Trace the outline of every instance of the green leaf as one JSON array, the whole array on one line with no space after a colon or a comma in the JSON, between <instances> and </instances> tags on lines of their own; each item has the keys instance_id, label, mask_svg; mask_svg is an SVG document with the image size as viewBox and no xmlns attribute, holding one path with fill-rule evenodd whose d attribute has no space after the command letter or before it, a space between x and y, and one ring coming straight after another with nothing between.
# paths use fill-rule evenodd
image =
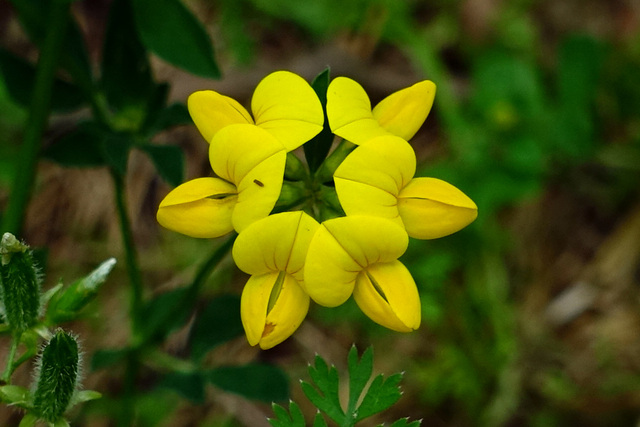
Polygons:
<instances>
[{"instance_id":1,"label":"green leaf","mask_svg":"<svg viewBox=\"0 0 640 427\"><path fill-rule=\"evenodd\" d=\"M201 359L207 352L220 344L239 336L243 333L243 328L240 315L240 298L236 295L223 295L213 299L203 310L199 312L191 330L190 338L192 357L197 360Z\"/></svg>"},{"instance_id":2,"label":"green leaf","mask_svg":"<svg viewBox=\"0 0 640 427\"><path fill-rule=\"evenodd\" d=\"M307 382L301 382L301 386L308 399L319 409L324 412L333 420L340 425L345 418L345 415L341 407L339 399L339 377L336 368L333 366L329 368L323 358L316 354L315 362L315 366L309 366L309 373L317 389Z\"/></svg>"},{"instance_id":3,"label":"green leaf","mask_svg":"<svg viewBox=\"0 0 640 427\"><path fill-rule=\"evenodd\" d=\"M165 60L192 73L203 77L214 78L220 78L220 72L214 57L213 48L209 37L202 25L184 5L178 0L133 0L136 23L143 42L149 49Z\"/></svg>"},{"instance_id":4,"label":"green leaf","mask_svg":"<svg viewBox=\"0 0 640 427\"><path fill-rule=\"evenodd\" d=\"M398 420L391 425L390 427L419 427L421 424L421 420L418 420L410 422L409 421L408 416L407 418L403 418ZM377 427L384 427L384 425L381 425Z\"/></svg>"},{"instance_id":5,"label":"green leaf","mask_svg":"<svg viewBox=\"0 0 640 427\"><path fill-rule=\"evenodd\" d=\"M175 187L179 185L183 182L184 172L184 154L180 147L172 145L158 145L144 144L137 147L145 152L149 157L153 163L159 175L170 185Z\"/></svg>"},{"instance_id":6,"label":"green leaf","mask_svg":"<svg viewBox=\"0 0 640 427\"><path fill-rule=\"evenodd\" d=\"M124 348L120 349L104 349L96 351L93 356L91 360L91 370L94 371L113 366L119 363L128 357L130 350L129 348Z\"/></svg>"},{"instance_id":7,"label":"green leaf","mask_svg":"<svg viewBox=\"0 0 640 427\"><path fill-rule=\"evenodd\" d=\"M103 152L102 145L108 131L99 124L95 122L85 122L80 124L72 131L51 144L43 150L42 156L63 166L84 168L85 167L97 167L106 165Z\"/></svg>"},{"instance_id":8,"label":"green leaf","mask_svg":"<svg viewBox=\"0 0 640 427\"><path fill-rule=\"evenodd\" d=\"M160 294L151 299L144 305L141 316L144 321L141 326L143 335L146 341L156 342L161 341L170 333L177 328L185 323L192 309L188 299L190 291L186 288L178 288L173 290Z\"/></svg>"},{"instance_id":9,"label":"green leaf","mask_svg":"<svg viewBox=\"0 0 640 427\"><path fill-rule=\"evenodd\" d=\"M321 413L319 412L317 412L315 417L313 427L328 427L326 422Z\"/></svg>"},{"instance_id":10,"label":"green leaf","mask_svg":"<svg viewBox=\"0 0 640 427\"><path fill-rule=\"evenodd\" d=\"M272 365L260 364L249 364L242 366L229 366L216 368L210 371L207 376L209 381L216 386L226 391L238 394L250 399L260 400L265 402L280 401L287 399L289 395L289 386L287 377L281 369Z\"/></svg>"},{"instance_id":11,"label":"green leaf","mask_svg":"<svg viewBox=\"0 0 640 427\"><path fill-rule=\"evenodd\" d=\"M364 389L371 376L373 369L373 348L371 347L367 348L363 354L359 362L358 359L358 353L355 345L352 345L348 355L349 389L349 393L348 412L353 412Z\"/></svg>"},{"instance_id":12,"label":"green leaf","mask_svg":"<svg viewBox=\"0 0 640 427\"><path fill-rule=\"evenodd\" d=\"M308 142L303 145L305 156L311 172L315 172L319 167L327 156L334 140L334 136L330 128L326 112L327 92L330 80L330 70L328 67L315 78L311 85L318 96L323 107L324 115L324 123L322 131Z\"/></svg>"},{"instance_id":13,"label":"green leaf","mask_svg":"<svg viewBox=\"0 0 640 427\"><path fill-rule=\"evenodd\" d=\"M290 401L289 407L289 411L276 404L272 404L272 408L276 416L276 419L268 419L268 422L274 427L305 427L306 423L303 415L298 405L294 401Z\"/></svg>"},{"instance_id":14,"label":"green leaf","mask_svg":"<svg viewBox=\"0 0 640 427\"><path fill-rule=\"evenodd\" d=\"M12 100L24 108L30 108L31 95L35 82L35 78L36 70L33 64L16 55L4 49L0 48L0 75L5 82L5 86ZM51 109L55 112L66 112L76 110L83 106L85 101L82 92L74 85L56 77L53 84L51 98Z\"/></svg>"},{"instance_id":15,"label":"green leaf","mask_svg":"<svg viewBox=\"0 0 640 427\"><path fill-rule=\"evenodd\" d=\"M73 400L74 403L81 403L102 398L102 394L99 392L92 390L83 390L78 392L77 392Z\"/></svg>"},{"instance_id":16,"label":"green leaf","mask_svg":"<svg viewBox=\"0 0 640 427\"><path fill-rule=\"evenodd\" d=\"M149 136L151 136L159 132L175 126L193 124L187 108L183 103L175 103L160 110L151 118L152 114L150 111L149 122L144 127L144 133Z\"/></svg>"},{"instance_id":17,"label":"green leaf","mask_svg":"<svg viewBox=\"0 0 640 427\"><path fill-rule=\"evenodd\" d=\"M32 398L30 391L27 388L15 385L4 385L0 387L0 401L8 405L13 405L18 406L24 408L28 408Z\"/></svg>"},{"instance_id":18,"label":"green leaf","mask_svg":"<svg viewBox=\"0 0 640 427\"><path fill-rule=\"evenodd\" d=\"M160 382L160 386L166 388L173 390L183 397L194 403L199 404L204 402L205 394L205 382L202 374L197 372L191 373L172 372L164 376Z\"/></svg>"},{"instance_id":19,"label":"green leaf","mask_svg":"<svg viewBox=\"0 0 640 427\"><path fill-rule=\"evenodd\" d=\"M117 109L128 107L144 107L154 87L147 52L139 38L133 14L131 2L127 0L115 0L111 4L103 51L102 64L102 86L105 92L109 104Z\"/></svg>"},{"instance_id":20,"label":"green leaf","mask_svg":"<svg viewBox=\"0 0 640 427\"><path fill-rule=\"evenodd\" d=\"M104 262L86 277L76 281L63 292L58 294L57 298L52 301L47 312L47 319L50 324L57 324L77 318L79 311L95 298L100 287L104 282L116 263L115 257Z\"/></svg>"},{"instance_id":21,"label":"green leaf","mask_svg":"<svg viewBox=\"0 0 640 427\"><path fill-rule=\"evenodd\" d=\"M401 393L398 385L402 378L402 374L398 374L392 375L385 379L381 373L374 380L371 384L357 411L356 421L358 421L385 410L397 402L401 398Z\"/></svg>"},{"instance_id":22,"label":"green leaf","mask_svg":"<svg viewBox=\"0 0 640 427\"><path fill-rule=\"evenodd\" d=\"M102 153L107 164L122 176L126 175L128 159L130 150L133 145L133 141L125 134L120 134L112 133L104 138L101 145Z\"/></svg>"}]
</instances>

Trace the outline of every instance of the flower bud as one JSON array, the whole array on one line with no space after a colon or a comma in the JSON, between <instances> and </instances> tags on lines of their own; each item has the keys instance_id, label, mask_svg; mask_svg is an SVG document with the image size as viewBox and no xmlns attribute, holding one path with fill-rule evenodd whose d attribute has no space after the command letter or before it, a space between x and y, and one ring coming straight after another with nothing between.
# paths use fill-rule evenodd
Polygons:
<instances>
[{"instance_id":1,"label":"flower bud","mask_svg":"<svg viewBox=\"0 0 640 427\"><path fill-rule=\"evenodd\" d=\"M75 392L78 378L79 366L79 359L78 344L74 337L62 330L58 330L43 350L39 363L39 370L34 397L34 410L40 418L54 424L64 413L68 407Z\"/></svg>"},{"instance_id":2,"label":"flower bud","mask_svg":"<svg viewBox=\"0 0 640 427\"><path fill-rule=\"evenodd\" d=\"M0 286L5 319L15 334L20 334L35 324L40 310L40 280L37 267L28 246L18 241L15 236L10 233L5 233L0 242Z\"/></svg>"}]
</instances>

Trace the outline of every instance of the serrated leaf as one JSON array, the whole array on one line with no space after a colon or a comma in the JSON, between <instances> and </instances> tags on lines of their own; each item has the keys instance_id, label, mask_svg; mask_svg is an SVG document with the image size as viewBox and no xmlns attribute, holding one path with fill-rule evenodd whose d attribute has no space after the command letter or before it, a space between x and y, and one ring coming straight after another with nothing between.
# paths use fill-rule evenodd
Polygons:
<instances>
[{"instance_id":1,"label":"serrated leaf","mask_svg":"<svg viewBox=\"0 0 640 427\"><path fill-rule=\"evenodd\" d=\"M316 389L310 384L305 382L301 382L301 386L308 399L319 409L326 413L332 419L340 425L345 416L344 412L341 407L339 399L339 376L335 366L329 368L324 360L321 356L316 355L315 362L315 366L309 366L309 373Z\"/></svg>"},{"instance_id":2,"label":"serrated leaf","mask_svg":"<svg viewBox=\"0 0 640 427\"><path fill-rule=\"evenodd\" d=\"M305 419L303 414L300 408L294 401L290 401L289 408L289 412L291 415L292 425L296 427L305 427L306 425Z\"/></svg>"},{"instance_id":3,"label":"serrated leaf","mask_svg":"<svg viewBox=\"0 0 640 427\"><path fill-rule=\"evenodd\" d=\"M303 381L301 383L301 387L304 393L307 397L317 408L323 412L338 424L344 420L345 416L340 406L335 404L334 399L329 399L321 394L318 390L308 383Z\"/></svg>"},{"instance_id":4,"label":"serrated leaf","mask_svg":"<svg viewBox=\"0 0 640 427\"><path fill-rule=\"evenodd\" d=\"M418 420L410 422L408 417L397 420L389 427L419 427L421 423L421 420ZM380 425L377 427L384 427L384 425Z\"/></svg>"},{"instance_id":5,"label":"serrated leaf","mask_svg":"<svg viewBox=\"0 0 640 427\"><path fill-rule=\"evenodd\" d=\"M349 388L349 396L348 411L350 412L354 410L362 393L372 374L373 368L373 351L372 347L367 348L358 362L358 353L354 344L350 350L348 356Z\"/></svg>"},{"instance_id":6,"label":"serrated leaf","mask_svg":"<svg viewBox=\"0 0 640 427\"><path fill-rule=\"evenodd\" d=\"M209 37L202 25L184 5L178 0L133 0L136 23L143 43L161 58L196 75L211 78L220 78L220 72L214 57L213 48Z\"/></svg>"},{"instance_id":7,"label":"serrated leaf","mask_svg":"<svg viewBox=\"0 0 640 427\"><path fill-rule=\"evenodd\" d=\"M172 372L165 375L160 382L160 386L177 392L178 394L194 403L199 404L204 402L205 392L205 382L202 374L198 372L190 373Z\"/></svg>"},{"instance_id":8,"label":"serrated leaf","mask_svg":"<svg viewBox=\"0 0 640 427\"><path fill-rule=\"evenodd\" d=\"M208 351L220 344L243 334L243 328L240 315L240 298L236 295L223 295L213 299L203 310L199 312L191 330L190 339L192 357L197 360L201 359Z\"/></svg>"},{"instance_id":9,"label":"serrated leaf","mask_svg":"<svg viewBox=\"0 0 640 427\"><path fill-rule=\"evenodd\" d=\"M275 366L262 364L248 364L241 366L228 366L216 368L210 371L207 376L208 380L216 386L224 390L241 395L247 398L269 402L286 400L289 395L289 386L288 379L283 371L279 368Z\"/></svg>"},{"instance_id":10,"label":"serrated leaf","mask_svg":"<svg viewBox=\"0 0 640 427\"><path fill-rule=\"evenodd\" d=\"M374 380L371 384L359 407L358 406L356 421L359 421L370 416L383 411L387 409L398 401L401 397L401 393L398 385L402 378L402 374L398 374L392 375L385 379L381 373Z\"/></svg>"},{"instance_id":11,"label":"serrated leaf","mask_svg":"<svg viewBox=\"0 0 640 427\"><path fill-rule=\"evenodd\" d=\"M272 405L272 409L275 415L275 418L268 418L268 422L274 427L291 427L291 419L287 410L283 407L277 404L273 403Z\"/></svg>"},{"instance_id":12,"label":"serrated leaf","mask_svg":"<svg viewBox=\"0 0 640 427\"><path fill-rule=\"evenodd\" d=\"M4 385L0 387L0 401L7 405L13 405L25 408L27 408L32 399L31 392L27 388L15 385Z\"/></svg>"},{"instance_id":13,"label":"serrated leaf","mask_svg":"<svg viewBox=\"0 0 640 427\"><path fill-rule=\"evenodd\" d=\"M316 77L311 84L312 87L318 96L322 105L324 113L324 122L322 131L308 142L303 145L304 154L311 172L315 172L327 156L333 142L334 136L329 125L326 112L327 92L330 80L330 70L328 67Z\"/></svg>"},{"instance_id":14,"label":"serrated leaf","mask_svg":"<svg viewBox=\"0 0 640 427\"><path fill-rule=\"evenodd\" d=\"M29 108L30 106L32 92L35 82L36 68L33 64L14 54L4 49L0 49L0 75L4 81L8 93L14 102L25 108ZM73 84L60 79L56 77L52 86L51 103L51 110L55 112L66 112L75 110L83 106L85 100L81 91Z\"/></svg>"},{"instance_id":15,"label":"serrated leaf","mask_svg":"<svg viewBox=\"0 0 640 427\"><path fill-rule=\"evenodd\" d=\"M148 155L155 167L157 172L168 184L175 187L179 185L183 182L184 170L184 155L181 147L170 145L158 145L144 144L137 147Z\"/></svg>"},{"instance_id":16,"label":"serrated leaf","mask_svg":"<svg viewBox=\"0 0 640 427\"><path fill-rule=\"evenodd\" d=\"M127 0L115 0L111 4L105 38L101 67L102 67L101 82L109 104L116 109L122 109L126 107L144 107L154 87L147 52L139 38L133 15L132 3Z\"/></svg>"},{"instance_id":17,"label":"serrated leaf","mask_svg":"<svg viewBox=\"0 0 640 427\"><path fill-rule=\"evenodd\" d=\"M45 158L67 167L97 167L106 165L102 148L102 144L109 131L97 123L93 122L85 122L78 125L74 130L55 141L43 150L42 155Z\"/></svg>"},{"instance_id":18,"label":"serrated leaf","mask_svg":"<svg viewBox=\"0 0 640 427\"><path fill-rule=\"evenodd\" d=\"M317 412L315 417L313 427L328 427L326 422L321 413L319 412Z\"/></svg>"}]
</instances>

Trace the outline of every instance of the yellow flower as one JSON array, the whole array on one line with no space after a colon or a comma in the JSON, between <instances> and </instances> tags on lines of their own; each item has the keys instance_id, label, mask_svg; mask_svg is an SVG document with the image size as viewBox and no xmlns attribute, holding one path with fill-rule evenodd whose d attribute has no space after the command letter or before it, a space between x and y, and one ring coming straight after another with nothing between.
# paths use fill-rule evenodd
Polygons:
<instances>
[{"instance_id":1,"label":"yellow flower","mask_svg":"<svg viewBox=\"0 0 640 427\"><path fill-rule=\"evenodd\" d=\"M273 347L292 335L307 315L310 299L301 286L304 276L304 263L310 241L319 226L315 220L301 211L275 214L254 223L240 233L233 247L233 257L238 267L251 276L243 291L241 299L241 312L242 322L250 345L259 344L261 348L266 349Z\"/></svg>"},{"instance_id":2,"label":"yellow flower","mask_svg":"<svg viewBox=\"0 0 640 427\"><path fill-rule=\"evenodd\" d=\"M474 221L477 216L477 205L461 191L452 185L435 178L413 178L416 167L416 160L414 151L406 141L399 137L389 135L374 138L354 150L335 171L334 176L335 187L342 207L347 215L373 215L389 219L404 227L411 238L432 239L442 237L458 231Z\"/></svg>"},{"instance_id":3,"label":"yellow flower","mask_svg":"<svg viewBox=\"0 0 640 427\"><path fill-rule=\"evenodd\" d=\"M160 204L157 214L157 220L164 227L193 237L214 238L226 234L234 229L239 232L254 222L269 215L279 196L282 185L286 158L286 148L268 132L255 126L246 124L235 124L226 127L215 134L209 148L209 155L212 168L219 178L199 178L182 184L169 193Z\"/></svg>"},{"instance_id":4,"label":"yellow flower","mask_svg":"<svg viewBox=\"0 0 640 427\"><path fill-rule=\"evenodd\" d=\"M407 140L412 138L424 122L433 104L436 88L434 83L430 81L422 81L392 94L384 99L372 110L370 100L364 89L355 81L345 77L338 77L330 83L327 93L327 115L331 129L337 135L355 144L362 144L375 137L386 135L395 135Z\"/></svg>"},{"instance_id":5,"label":"yellow flower","mask_svg":"<svg viewBox=\"0 0 640 427\"><path fill-rule=\"evenodd\" d=\"M268 75L259 83L254 92L251 104L254 119L243 106L231 98L209 90L195 92L188 98L188 108L193 121L207 142L211 142L214 136L218 131L231 124L254 124L268 132L285 146L288 152L295 149L315 136L322 130L324 119L323 109L315 92L305 80L296 74L286 71L278 71Z\"/></svg>"},{"instance_id":6,"label":"yellow flower","mask_svg":"<svg viewBox=\"0 0 640 427\"><path fill-rule=\"evenodd\" d=\"M397 259L405 252L408 245L408 237L405 231L393 222L383 218L368 216L348 216L325 221L319 227L310 243L305 264L303 287L312 299L319 304L330 307L342 304L353 294L355 301L366 315L383 326L397 331L408 332L419 328L421 316L419 295L414 281L407 269Z\"/></svg>"}]
</instances>

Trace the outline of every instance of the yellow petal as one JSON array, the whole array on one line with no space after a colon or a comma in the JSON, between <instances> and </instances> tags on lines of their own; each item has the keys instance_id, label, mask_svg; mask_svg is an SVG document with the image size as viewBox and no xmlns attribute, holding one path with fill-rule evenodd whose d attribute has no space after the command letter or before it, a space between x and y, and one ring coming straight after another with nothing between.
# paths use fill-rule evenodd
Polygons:
<instances>
[{"instance_id":1,"label":"yellow petal","mask_svg":"<svg viewBox=\"0 0 640 427\"><path fill-rule=\"evenodd\" d=\"M342 207L347 215L373 215L395 220L400 224L396 198L403 187L409 183L415 173L416 161L415 154L411 146L401 138L393 136L381 136L373 139L353 151L336 170L334 174L335 187Z\"/></svg>"},{"instance_id":2,"label":"yellow petal","mask_svg":"<svg viewBox=\"0 0 640 427\"><path fill-rule=\"evenodd\" d=\"M317 221L302 211L286 212L271 215L252 224L242 231L236 240L233 249L233 257L239 269L253 275L281 271L285 271L292 275L300 281L303 279L303 271L304 261L311 238L319 226Z\"/></svg>"},{"instance_id":3,"label":"yellow petal","mask_svg":"<svg viewBox=\"0 0 640 427\"><path fill-rule=\"evenodd\" d=\"M282 150L272 155L247 172L238 185L238 199L232 217L232 222L235 229L240 232L255 221L267 217L274 207L278 199L282 187L284 171L286 160L286 152Z\"/></svg>"},{"instance_id":4,"label":"yellow petal","mask_svg":"<svg viewBox=\"0 0 640 427\"><path fill-rule=\"evenodd\" d=\"M434 83L430 81L422 81L408 88L403 89L392 94L381 101L373 110L373 116L385 130L408 141L412 138L422 125L426 119L432 107L436 91L436 87Z\"/></svg>"},{"instance_id":5,"label":"yellow petal","mask_svg":"<svg viewBox=\"0 0 640 427\"><path fill-rule=\"evenodd\" d=\"M321 224L310 243L304 269L304 279L303 286L311 298L319 304L326 306L337 306L346 301L352 293L358 273L370 265L380 262L389 262L395 260L405 252L408 244L408 237L403 228L386 219L369 216L349 216L328 220Z\"/></svg>"},{"instance_id":6,"label":"yellow petal","mask_svg":"<svg viewBox=\"0 0 640 427\"><path fill-rule=\"evenodd\" d=\"M362 144L373 138L384 135L389 135L389 132L382 128L373 115L369 98L364 89L354 80L344 77L337 77L330 83L327 93L327 115L331 129L337 135L355 144Z\"/></svg>"},{"instance_id":7,"label":"yellow petal","mask_svg":"<svg viewBox=\"0 0 640 427\"><path fill-rule=\"evenodd\" d=\"M398 210L409 236L421 239L432 239L446 236L460 230L475 220L477 216L477 205L467 196L454 186L444 181L434 178L414 178L401 192L398 199Z\"/></svg>"},{"instance_id":8,"label":"yellow petal","mask_svg":"<svg viewBox=\"0 0 640 427\"><path fill-rule=\"evenodd\" d=\"M378 263L371 266L359 274L353 294L356 302L361 309L367 316L380 325L399 332L409 332L418 328L421 321L421 310L419 296L416 285L410 273L399 260L387 263Z\"/></svg>"},{"instance_id":9,"label":"yellow petal","mask_svg":"<svg viewBox=\"0 0 640 427\"><path fill-rule=\"evenodd\" d=\"M266 131L254 125L244 124L235 124L228 126L216 133L209 146L209 158L213 171L222 178L237 185L241 182L250 171L266 159L285 149L283 145Z\"/></svg>"},{"instance_id":10,"label":"yellow petal","mask_svg":"<svg viewBox=\"0 0 640 427\"><path fill-rule=\"evenodd\" d=\"M210 143L214 135L221 129L231 124L246 123L252 124L253 120L245 108L233 99L210 90L196 92L190 95L187 103L189 112L196 126L207 142Z\"/></svg>"},{"instance_id":11,"label":"yellow petal","mask_svg":"<svg viewBox=\"0 0 640 427\"><path fill-rule=\"evenodd\" d=\"M322 106L315 92L303 78L293 73L286 71L277 71L267 76L258 84L253 95L251 105L256 124L270 133L277 139L283 143L288 151L295 149L311 139L321 131L324 123L324 115Z\"/></svg>"},{"instance_id":12,"label":"yellow petal","mask_svg":"<svg viewBox=\"0 0 640 427\"><path fill-rule=\"evenodd\" d=\"M243 291L241 299L241 318L248 341L252 346L259 344L261 348L268 349L280 343L293 334L302 322L307 314L310 300L293 276L285 274L279 292L275 290L276 295L271 296L280 273L276 272L251 276ZM269 311L270 298L273 305Z\"/></svg>"},{"instance_id":13,"label":"yellow petal","mask_svg":"<svg viewBox=\"0 0 640 427\"><path fill-rule=\"evenodd\" d=\"M187 182L175 188L163 199L158 208L157 217L158 222L164 227L193 237L210 238L218 237L231 232L233 228L231 220L232 214L237 198L237 190L235 186L218 178L199 178Z\"/></svg>"}]
</instances>

